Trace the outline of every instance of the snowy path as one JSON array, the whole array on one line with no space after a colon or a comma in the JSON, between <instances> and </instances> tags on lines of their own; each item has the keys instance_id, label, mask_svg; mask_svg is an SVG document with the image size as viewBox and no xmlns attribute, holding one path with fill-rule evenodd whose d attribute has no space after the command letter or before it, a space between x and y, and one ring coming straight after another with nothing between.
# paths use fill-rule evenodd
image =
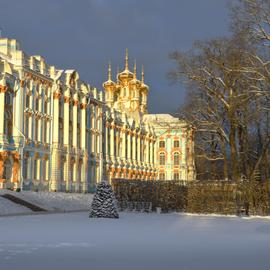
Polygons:
<instances>
[{"instance_id":1,"label":"snowy path","mask_svg":"<svg viewBox=\"0 0 270 270\"><path fill-rule=\"evenodd\" d=\"M6 270L10 269L15 270L72 269L78 270L83 269L116 270L146 270L150 269L159 270L224 270L242 270L270 270L270 220L257 219L245 220L238 218L214 217L199 217L170 214L163 215L153 214L122 213L119 220L101 219L88 219L88 213L70 213L64 214L29 216L7 217L0 218L0 270Z\"/></svg>"},{"instance_id":2,"label":"snowy path","mask_svg":"<svg viewBox=\"0 0 270 270\"><path fill-rule=\"evenodd\" d=\"M93 198L93 194L69 193L59 192L53 193L55 192L37 192L27 191L15 192L7 190L0 190L0 195L6 194L10 194L17 197L27 201L51 212L55 211L56 212L75 211L88 210ZM6 199L0 197L0 215L12 215L17 213L20 214L26 214L33 212L27 208L11 202Z\"/></svg>"}]
</instances>

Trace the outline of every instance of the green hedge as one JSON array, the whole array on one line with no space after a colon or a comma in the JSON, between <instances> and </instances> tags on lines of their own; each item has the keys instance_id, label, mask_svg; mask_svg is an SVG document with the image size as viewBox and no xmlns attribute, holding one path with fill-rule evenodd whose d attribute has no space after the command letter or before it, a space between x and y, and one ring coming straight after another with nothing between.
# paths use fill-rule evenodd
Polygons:
<instances>
[{"instance_id":1,"label":"green hedge","mask_svg":"<svg viewBox=\"0 0 270 270\"><path fill-rule=\"evenodd\" d=\"M184 211L186 207L186 202L187 186L183 182L179 181L153 181L131 180L115 179L112 181L112 185L115 192L116 198L118 201L122 201L151 202L154 211L157 207L161 207L163 211Z\"/></svg>"},{"instance_id":2,"label":"green hedge","mask_svg":"<svg viewBox=\"0 0 270 270\"><path fill-rule=\"evenodd\" d=\"M163 212L174 211L183 211L191 213L203 213L232 214L236 214L242 211L248 211L253 215L270 215L270 181L264 182L258 182L248 181L237 184L233 182L225 181L194 181L190 182L176 181L152 181L132 180L114 179L112 183L116 196L117 200L129 202L131 201L140 202L151 202L154 211L157 207L161 207Z\"/></svg>"},{"instance_id":3,"label":"green hedge","mask_svg":"<svg viewBox=\"0 0 270 270\"><path fill-rule=\"evenodd\" d=\"M260 182L256 182L252 181L241 185L241 189L243 190L243 194L244 200L249 202L250 214L255 215L270 215L270 181Z\"/></svg>"},{"instance_id":4,"label":"green hedge","mask_svg":"<svg viewBox=\"0 0 270 270\"><path fill-rule=\"evenodd\" d=\"M193 182L188 185L187 206L187 212L192 213L207 213L230 214L234 214L238 211L238 207L236 201L236 194L237 186L234 184L226 182L214 181L206 181L204 182Z\"/></svg>"}]
</instances>

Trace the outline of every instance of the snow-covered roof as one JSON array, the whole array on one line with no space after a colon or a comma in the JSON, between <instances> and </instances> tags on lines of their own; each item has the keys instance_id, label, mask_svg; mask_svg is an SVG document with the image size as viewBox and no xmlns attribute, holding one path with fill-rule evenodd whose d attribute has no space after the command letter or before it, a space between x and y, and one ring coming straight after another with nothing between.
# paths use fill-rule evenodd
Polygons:
<instances>
[{"instance_id":1,"label":"snow-covered roof","mask_svg":"<svg viewBox=\"0 0 270 270\"><path fill-rule=\"evenodd\" d=\"M146 122L150 121L151 122L177 122L181 121L177 118L176 118L169 114L148 114L143 116L143 121Z\"/></svg>"}]
</instances>

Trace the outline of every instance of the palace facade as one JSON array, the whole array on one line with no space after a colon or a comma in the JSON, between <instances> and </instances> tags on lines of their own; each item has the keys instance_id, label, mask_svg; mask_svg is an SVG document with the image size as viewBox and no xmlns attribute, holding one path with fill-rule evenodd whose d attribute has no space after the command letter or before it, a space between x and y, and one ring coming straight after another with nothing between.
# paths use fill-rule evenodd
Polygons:
<instances>
[{"instance_id":1,"label":"palace facade","mask_svg":"<svg viewBox=\"0 0 270 270\"><path fill-rule=\"evenodd\" d=\"M88 192L93 190L98 182L115 178L154 180L159 179L169 180L173 179L190 180L195 179L194 158L194 150L192 128L182 121L169 115L157 114L153 115L147 113L147 101L149 88L144 81L144 72L142 68L140 81L137 77L137 68L135 62L133 72L129 71L128 53L126 52L124 71L118 73L114 82L109 64L108 79L103 85L104 91L99 91L82 80L76 70L60 70L53 66L48 65L43 57L37 55L29 56L20 48L20 44L14 39L0 38L0 188L21 188L29 190L42 190L80 192Z\"/></svg>"}]
</instances>

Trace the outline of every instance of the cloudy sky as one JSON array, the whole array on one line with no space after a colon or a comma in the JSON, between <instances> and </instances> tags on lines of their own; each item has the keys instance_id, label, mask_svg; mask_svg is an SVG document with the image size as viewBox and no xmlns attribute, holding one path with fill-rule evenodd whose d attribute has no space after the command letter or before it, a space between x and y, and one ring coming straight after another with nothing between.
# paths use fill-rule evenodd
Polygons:
<instances>
[{"instance_id":1,"label":"cloudy sky","mask_svg":"<svg viewBox=\"0 0 270 270\"><path fill-rule=\"evenodd\" d=\"M180 85L171 85L167 78L167 73L174 65L168 58L168 53L177 50L185 50L191 47L192 43L196 40L226 35L228 31L228 17L227 4L229 0L80 0L1 0L0 19L0 27L2 31L2 37L17 38L20 42L23 49L29 54L38 54L44 56L48 64L53 65L60 69L76 69L80 74L81 78L97 88L102 89L102 82L107 79L107 70L108 60L112 61L114 76L118 65L122 71L124 64L124 56L125 48L129 48L130 67L134 66L132 61L136 58L138 70L143 63L145 67L145 81L150 86L149 101L149 112L154 113L174 112L184 99L184 87Z\"/></svg>"}]
</instances>

